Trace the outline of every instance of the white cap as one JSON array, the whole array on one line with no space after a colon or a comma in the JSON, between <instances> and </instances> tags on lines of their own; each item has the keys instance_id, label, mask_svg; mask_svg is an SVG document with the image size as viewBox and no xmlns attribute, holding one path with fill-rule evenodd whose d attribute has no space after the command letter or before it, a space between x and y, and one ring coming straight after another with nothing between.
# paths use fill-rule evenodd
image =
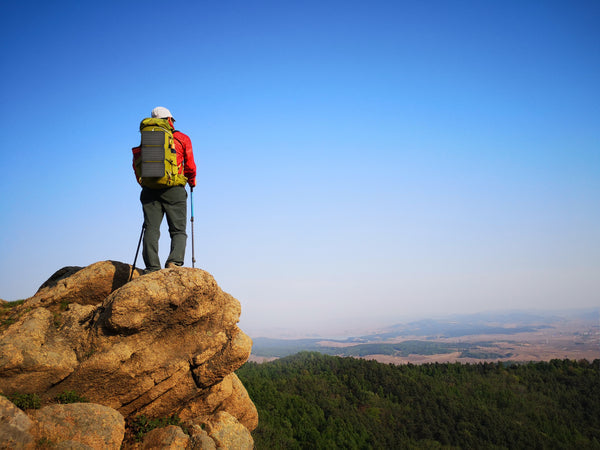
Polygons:
<instances>
[{"instance_id":1,"label":"white cap","mask_svg":"<svg viewBox=\"0 0 600 450\"><path fill-rule=\"evenodd\" d=\"M171 118L175 121L171 113L167 108L160 106L154 108L151 113L151 117L154 118L158 118L165 119L170 117Z\"/></svg>"}]
</instances>

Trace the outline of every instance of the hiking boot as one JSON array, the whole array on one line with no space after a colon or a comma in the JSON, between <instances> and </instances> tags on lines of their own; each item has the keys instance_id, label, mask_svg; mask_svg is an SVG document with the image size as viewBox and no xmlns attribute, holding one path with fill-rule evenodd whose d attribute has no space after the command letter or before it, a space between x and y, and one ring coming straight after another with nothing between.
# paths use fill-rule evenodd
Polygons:
<instances>
[{"instance_id":1,"label":"hiking boot","mask_svg":"<svg viewBox=\"0 0 600 450\"><path fill-rule=\"evenodd\" d=\"M181 266L173 262L168 262L165 267L165 268L169 269L170 268L176 268L181 267Z\"/></svg>"}]
</instances>

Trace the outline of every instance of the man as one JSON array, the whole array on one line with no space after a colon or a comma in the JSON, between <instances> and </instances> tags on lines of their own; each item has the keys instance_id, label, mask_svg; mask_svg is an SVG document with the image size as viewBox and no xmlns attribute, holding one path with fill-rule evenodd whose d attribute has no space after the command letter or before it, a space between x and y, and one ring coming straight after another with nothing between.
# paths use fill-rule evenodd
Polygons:
<instances>
[{"instance_id":1,"label":"man","mask_svg":"<svg viewBox=\"0 0 600 450\"><path fill-rule=\"evenodd\" d=\"M163 107L157 107L152 110L151 118L166 119L172 130L179 172L182 176L178 177L174 186L153 188L144 186L140 173L136 172L136 179L142 187L140 198L143 210L145 229L143 243L143 257L146 267L145 274L162 269L158 254L158 243L160 235L160 226L164 215L166 214L171 243L170 253L165 265L166 268L183 266L187 236L186 232L187 214L187 193L185 189L186 180L192 191L195 186L196 167L190 138L183 133L174 129L175 120L169 110ZM132 149L133 153L134 171L136 171L136 163L141 155L141 146Z\"/></svg>"}]
</instances>

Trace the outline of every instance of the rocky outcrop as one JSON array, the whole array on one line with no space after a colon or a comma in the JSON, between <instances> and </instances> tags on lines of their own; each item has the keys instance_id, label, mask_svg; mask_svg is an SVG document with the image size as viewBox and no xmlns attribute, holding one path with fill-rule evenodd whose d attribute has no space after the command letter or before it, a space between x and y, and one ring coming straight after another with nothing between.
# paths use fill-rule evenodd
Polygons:
<instances>
[{"instance_id":1,"label":"rocky outcrop","mask_svg":"<svg viewBox=\"0 0 600 450\"><path fill-rule=\"evenodd\" d=\"M126 419L142 415L151 418L178 416L190 431L196 425L214 431L218 448L236 438L226 440L216 428L222 428L252 431L258 424L257 412L242 384L234 373L249 357L252 341L237 326L241 310L239 301L221 290L211 275L203 270L182 267L163 270L142 276L137 271L129 283L130 265L105 260L86 267L66 267L55 273L32 298L4 313L0 328L0 393L7 395L15 393L38 393L46 402L66 391L73 391L95 404L110 408ZM78 417L83 411L76 409L62 413ZM200 439L198 434L187 438L189 446ZM32 415L32 419L39 422L41 410ZM239 437L246 442L247 436L242 432ZM78 441L96 448L94 444Z\"/></svg>"}]
</instances>

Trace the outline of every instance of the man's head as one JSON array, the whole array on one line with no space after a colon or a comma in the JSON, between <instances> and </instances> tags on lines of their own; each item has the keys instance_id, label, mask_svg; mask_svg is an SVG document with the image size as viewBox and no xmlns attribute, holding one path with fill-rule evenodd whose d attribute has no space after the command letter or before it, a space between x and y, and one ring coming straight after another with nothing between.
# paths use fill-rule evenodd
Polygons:
<instances>
[{"instance_id":1,"label":"man's head","mask_svg":"<svg viewBox=\"0 0 600 450\"><path fill-rule=\"evenodd\" d=\"M175 120L172 115L170 111L166 108L161 106L154 108L151 113L151 117L154 118L166 119L171 118L172 121L175 122Z\"/></svg>"}]
</instances>

